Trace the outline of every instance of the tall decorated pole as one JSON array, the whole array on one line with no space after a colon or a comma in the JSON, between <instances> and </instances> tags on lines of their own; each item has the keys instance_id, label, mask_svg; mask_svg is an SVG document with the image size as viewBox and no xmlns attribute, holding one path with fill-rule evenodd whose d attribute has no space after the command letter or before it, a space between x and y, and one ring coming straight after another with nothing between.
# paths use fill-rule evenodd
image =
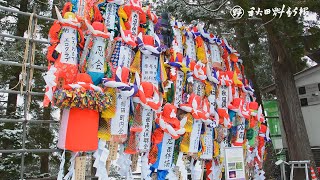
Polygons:
<instances>
[{"instance_id":1,"label":"tall decorated pole","mask_svg":"<svg viewBox=\"0 0 320 180\"><path fill-rule=\"evenodd\" d=\"M46 92L44 100L44 106L47 107L49 103L53 98L53 93L57 87L61 87L65 84L73 83L75 79L78 72L78 66L80 54L80 49L83 48L83 43L84 41L82 32L80 28L80 24L75 17L74 13L70 10L69 12L65 12L61 15L60 11L55 6L56 10L58 19L50 29L49 35L51 46L49 46L47 56L50 66L47 75L45 76L46 86Z\"/></svg>"}]
</instances>

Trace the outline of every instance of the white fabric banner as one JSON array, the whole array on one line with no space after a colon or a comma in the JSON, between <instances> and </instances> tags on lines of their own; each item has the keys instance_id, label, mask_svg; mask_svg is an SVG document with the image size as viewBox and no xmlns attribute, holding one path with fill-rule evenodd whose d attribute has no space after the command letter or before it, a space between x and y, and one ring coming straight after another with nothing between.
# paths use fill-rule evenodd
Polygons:
<instances>
[{"instance_id":1,"label":"white fabric banner","mask_svg":"<svg viewBox=\"0 0 320 180\"><path fill-rule=\"evenodd\" d=\"M175 105L178 109L179 106L182 102L182 97L183 87L184 73L182 71L178 70L177 71L177 78L175 84L176 88L175 86L174 102L174 107Z\"/></svg>"},{"instance_id":2,"label":"white fabric banner","mask_svg":"<svg viewBox=\"0 0 320 180\"><path fill-rule=\"evenodd\" d=\"M221 85L220 88L219 95L219 99L218 108L223 108L227 109L228 95L228 87L225 85Z\"/></svg>"},{"instance_id":3,"label":"white fabric banner","mask_svg":"<svg viewBox=\"0 0 320 180\"><path fill-rule=\"evenodd\" d=\"M163 138L162 144L162 148L159 163L158 170L167 170L171 168L173 156L175 140L172 138L170 134L166 133L164 133Z\"/></svg>"},{"instance_id":4,"label":"white fabric banner","mask_svg":"<svg viewBox=\"0 0 320 180\"><path fill-rule=\"evenodd\" d=\"M75 65L79 62L77 62L78 57L77 44L77 30L73 28L69 27L62 27L62 31L60 39L60 43L56 49L58 52L61 51L61 57L60 61L63 63L71 64Z\"/></svg>"},{"instance_id":5,"label":"white fabric banner","mask_svg":"<svg viewBox=\"0 0 320 180\"><path fill-rule=\"evenodd\" d=\"M194 119L194 123L193 124L191 133L190 138L189 152L191 153L195 153L198 152L199 145L200 141L201 130L202 126L202 121L200 120Z\"/></svg>"},{"instance_id":6,"label":"white fabric banner","mask_svg":"<svg viewBox=\"0 0 320 180\"><path fill-rule=\"evenodd\" d=\"M194 79L193 86L193 92L197 95L203 97L205 95L204 92L205 84L200 81Z\"/></svg>"},{"instance_id":7,"label":"white fabric banner","mask_svg":"<svg viewBox=\"0 0 320 180\"><path fill-rule=\"evenodd\" d=\"M241 117L237 117L240 118L241 122L241 123L237 125L237 133L236 144L239 144L239 147L241 144L241 147L244 140L244 136L245 122L245 118Z\"/></svg>"},{"instance_id":8,"label":"white fabric banner","mask_svg":"<svg viewBox=\"0 0 320 180\"><path fill-rule=\"evenodd\" d=\"M118 64L118 66L130 67L131 62L132 58L132 51L130 47L126 46L121 46L120 49Z\"/></svg>"},{"instance_id":9,"label":"white fabric banner","mask_svg":"<svg viewBox=\"0 0 320 180\"><path fill-rule=\"evenodd\" d=\"M88 59L88 70L89 72L93 72L104 73L104 69L105 53L105 49L106 43L104 38L100 37L93 37L93 45L90 53L90 57Z\"/></svg>"},{"instance_id":10,"label":"white fabric banner","mask_svg":"<svg viewBox=\"0 0 320 180\"><path fill-rule=\"evenodd\" d=\"M158 86L158 82L156 78L157 74L158 66L158 57L157 57L153 55L147 55L143 54L142 57L142 65L141 63L142 71L142 77L141 82L150 82L154 84L156 86Z\"/></svg>"},{"instance_id":11,"label":"white fabric banner","mask_svg":"<svg viewBox=\"0 0 320 180\"><path fill-rule=\"evenodd\" d=\"M141 113L142 121L142 131L139 136L139 151L141 152L145 152L149 151L150 147L151 139L152 123L154 119L154 111L151 109L146 109L142 107Z\"/></svg>"},{"instance_id":12,"label":"white fabric banner","mask_svg":"<svg viewBox=\"0 0 320 180\"><path fill-rule=\"evenodd\" d=\"M128 125L129 113L129 109L130 101L129 97L125 97L120 94L121 93L117 92L116 109L115 117L112 118L111 123L111 135L123 135L127 134Z\"/></svg>"},{"instance_id":13,"label":"white fabric banner","mask_svg":"<svg viewBox=\"0 0 320 180\"><path fill-rule=\"evenodd\" d=\"M105 13L104 16L105 22L105 26L108 28L106 29L110 29L114 30L115 28L115 22L117 11L117 5L113 3L108 3L106 7Z\"/></svg>"},{"instance_id":14,"label":"white fabric banner","mask_svg":"<svg viewBox=\"0 0 320 180\"><path fill-rule=\"evenodd\" d=\"M139 15L136 11L132 11L131 16L131 29L132 35L137 36L138 34L138 27L140 26L140 22Z\"/></svg>"},{"instance_id":15,"label":"white fabric banner","mask_svg":"<svg viewBox=\"0 0 320 180\"><path fill-rule=\"evenodd\" d=\"M189 37L186 38L186 42L187 48L186 53L189 57L191 60L196 60L196 53L194 39Z\"/></svg>"},{"instance_id":16,"label":"white fabric banner","mask_svg":"<svg viewBox=\"0 0 320 180\"><path fill-rule=\"evenodd\" d=\"M200 157L200 158L205 159L212 159L213 157L213 133L214 129L210 127L206 127L205 130L206 132L204 136L204 142L205 150Z\"/></svg>"},{"instance_id":17,"label":"white fabric banner","mask_svg":"<svg viewBox=\"0 0 320 180\"><path fill-rule=\"evenodd\" d=\"M180 29L176 28L173 28L174 33L176 41L178 45L178 52L182 54L183 52L183 48L182 37Z\"/></svg>"},{"instance_id":18,"label":"white fabric banner","mask_svg":"<svg viewBox=\"0 0 320 180\"><path fill-rule=\"evenodd\" d=\"M217 44L210 44L209 46L211 54L211 62L214 63L221 63L221 57L219 48Z\"/></svg>"}]
</instances>

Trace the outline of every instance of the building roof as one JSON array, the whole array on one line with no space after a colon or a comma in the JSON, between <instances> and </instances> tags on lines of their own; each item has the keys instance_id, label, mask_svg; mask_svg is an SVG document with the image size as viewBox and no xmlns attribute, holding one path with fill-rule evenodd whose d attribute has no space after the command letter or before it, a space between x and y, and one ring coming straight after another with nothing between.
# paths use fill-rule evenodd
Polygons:
<instances>
[{"instance_id":1,"label":"building roof","mask_svg":"<svg viewBox=\"0 0 320 180\"><path fill-rule=\"evenodd\" d=\"M294 79L296 80L304 77L313 73L317 71L320 71L320 64L317 64L317 65L301 71L295 74L294 75ZM276 88L275 83L271 84L267 86L262 88L261 91L262 94L270 93L274 92Z\"/></svg>"}]
</instances>

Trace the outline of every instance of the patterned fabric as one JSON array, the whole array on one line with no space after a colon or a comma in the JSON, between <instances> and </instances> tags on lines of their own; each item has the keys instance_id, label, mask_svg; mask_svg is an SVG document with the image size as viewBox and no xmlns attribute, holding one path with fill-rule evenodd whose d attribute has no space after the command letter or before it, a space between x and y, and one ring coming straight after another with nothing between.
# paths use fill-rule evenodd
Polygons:
<instances>
[{"instance_id":1,"label":"patterned fabric","mask_svg":"<svg viewBox=\"0 0 320 180\"><path fill-rule=\"evenodd\" d=\"M120 49L121 45L124 45L124 43L120 41L118 41L117 40L116 45L112 54L111 57L112 68L114 68L114 69L118 67L118 62L120 54Z\"/></svg>"}]
</instances>

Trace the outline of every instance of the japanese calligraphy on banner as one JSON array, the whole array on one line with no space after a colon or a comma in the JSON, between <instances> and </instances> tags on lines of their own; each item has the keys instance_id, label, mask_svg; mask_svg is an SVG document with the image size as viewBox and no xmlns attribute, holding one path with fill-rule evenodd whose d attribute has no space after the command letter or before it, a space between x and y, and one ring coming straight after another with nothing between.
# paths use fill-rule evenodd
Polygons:
<instances>
[{"instance_id":1,"label":"japanese calligraphy on banner","mask_svg":"<svg viewBox=\"0 0 320 180\"><path fill-rule=\"evenodd\" d=\"M166 133L164 133L163 138L161 154L159 162L159 166L158 169L161 170L167 170L171 168L172 161L173 157L174 147L175 141L171 136L170 134Z\"/></svg>"},{"instance_id":2,"label":"japanese calligraphy on banner","mask_svg":"<svg viewBox=\"0 0 320 180\"><path fill-rule=\"evenodd\" d=\"M76 157L75 160L75 179L78 180L85 180L86 166L86 156L79 156L81 157Z\"/></svg>"},{"instance_id":3,"label":"japanese calligraphy on banner","mask_svg":"<svg viewBox=\"0 0 320 180\"><path fill-rule=\"evenodd\" d=\"M200 158L205 159L212 159L213 155L213 128L209 127L206 127L205 131L206 133L204 135L204 142L205 150L200 157Z\"/></svg>"},{"instance_id":4,"label":"japanese calligraphy on banner","mask_svg":"<svg viewBox=\"0 0 320 180\"><path fill-rule=\"evenodd\" d=\"M200 135L201 135L202 121L200 120L194 119L194 122L192 127L192 131L190 137L190 141L189 152L194 153L198 152L199 151Z\"/></svg>"},{"instance_id":5,"label":"japanese calligraphy on banner","mask_svg":"<svg viewBox=\"0 0 320 180\"><path fill-rule=\"evenodd\" d=\"M141 134L140 132L139 143L139 148L140 152L145 152L149 150L150 148L152 128L152 122L154 118L154 113L152 109L146 109L142 107L142 112L141 110L142 116L141 114L142 120L142 126L143 128Z\"/></svg>"},{"instance_id":6,"label":"japanese calligraphy on banner","mask_svg":"<svg viewBox=\"0 0 320 180\"><path fill-rule=\"evenodd\" d=\"M245 119L243 117L239 117L240 122L237 126L237 134L235 146L242 146L243 140L244 142L244 137L245 123Z\"/></svg>"},{"instance_id":7,"label":"japanese calligraphy on banner","mask_svg":"<svg viewBox=\"0 0 320 180\"><path fill-rule=\"evenodd\" d=\"M203 97L205 95L204 92L205 84L200 81L196 80L194 80L193 87L193 92L197 95Z\"/></svg>"},{"instance_id":8,"label":"japanese calligraphy on banner","mask_svg":"<svg viewBox=\"0 0 320 180\"><path fill-rule=\"evenodd\" d=\"M105 39L104 39L101 37L94 37L93 40L93 46L91 51L90 56L88 60L88 71L91 72L98 72L103 73L104 71L105 52L105 45L106 47Z\"/></svg>"},{"instance_id":9,"label":"japanese calligraphy on banner","mask_svg":"<svg viewBox=\"0 0 320 180\"><path fill-rule=\"evenodd\" d=\"M118 62L118 66L130 67L130 65L132 58L132 51L130 47L126 46L121 46L120 49L119 59Z\"/></svg>"},{"instance_id":10,"label":"japanese calligraphy on banner","mask_svg":"<svg viewBox=\"0 0 320 180\"><path fill-rule=\"evenodd\" d=\"M216 90L215 86L212 85L212 89L209 96L208 95L208 100L210 104L210 112L215 112L216 102Z\"/></svg>"},{"instance_id":11,"label":"japanese calligraphy on banner","mask_svg":"<svg viewBox=\"0 0 320 180\"><path fill-rule=\"evenodd\" d=\"M182 97L183 87L184 73L182 71L178 70L177 71L177 78L175 83L175 87L174 102L174 106L179 107L179 106L182 102Z\"/></svg>"},{"instance_id":12,"label":"japanese calligraphy on banner","mask_svg":"<svg viewBox=\"0 0 320 180\"><path fill-rule=\"evenodd\" d=\"M217 44L210 44L209 46L211 54L211 62L214 63L219 63L219 64L221 63L221 59L220 50Z\"/></svg>"},{"instance_id":13,"label":"japanese calligraphy on banner","mask_svg":"<svg viewBox=\"0 0 320 180\"><path fill-rule=\"evenodd\" d=\"M226 180L245 180L245 174L244 161L243 148L241 147L226 147L225 150L225 174Z\"/></svg>"},{"instance_id":14,"label":"japanese calligraphy on banner","mask_svg":"<svg viewBox=\"0 0 320 180\"><path fill-rule=\"evenodd\" d=\"M105 22L105 26L109 29L113 29L111 30L115 29L115 21L117 10L117 5L114 3L108 3L106 7L106 10L104 16Z\"/></svg>"},{"instance_id":15,"label":"japanese calligraphy on banner","mask_svg":"<svg viewBox=\"0 0 320 180\"><path fill-rule=\"evenodd\" d=\"M150 82L157 86L158 84L158 82L156 78L157 77L158 63L158 57L153 55L143 55L142 58L142 62L141 66L143 70L142 73L142 82Z\"/></svg>"},{"instance_id":16,"label":"japanese calligraphy on banner","mask_svg":"<svg viewBox=\"0 0 320 180\"><path fill-rule=\"evenodd\" d=\"M115 117L112 118L111 123L111 135L123 135L127 134L128 125L129 113L129 109L130 101L129 97L125 97L123 96L119 93L117 93L117 97L116 110Z\"/></svg>"},{"instance_id":17,"label":"japanese calligraphy on banner","mask_svg":"<svg viewBox=\"0 0 320 180\"><path fill-rule=\"evenodd\" d=\"M218 108L227 108L228 94L228 87L225 85L221 85L220 88L219 95L219 99Z\"/></svg>"},{"instance_id":18,"label":"japanese calligraphy on banner","mask_svg":"<svg viewBox=\"0 0 320 180\"><path fill-rule=\"evenodd\" d=\"M186 40L187 50L186 52L187 56L193 60L196 60L196 56L195 45L193 38L187 37Z\"/></svg>"},{"instance_id":19,"label":"japanese calligraphy on banner","mask_svg":"<svg viewBox=\"0 0 320 180\"><path fill-rule=\"evenodd\" d=\"M77 33L76 29L69 27L63 27L60 39L60 43L57 51L60 52L61 52L61 62L64 63L76 65L77 63L78 52L77 49Z\"/></svg>"},{"instance_id":20,"label":"japanese calligraphy on banner","mask_svg":"<svg viewBox=\"0 0 320 180\"><path fill-rule=\"evenodd\" d=\"M179 53L183 53L183 48L182 37L180 29L176 28L173 28L174 33L176 41L178 45L178 51Z\"/></svg>"},{"instance_id":21,"label":"japanese calligraphy on banner","mask_svg":"<svg viewBox=\"0 0 320 180\"><path fill-rule=\"evenodd\" d=\"M118 146L119 146L118 142L110 141L109 146L109 156L108 161L111 160L116 160L118 151Z\"/></svg>"},{"instance_id":22,"label":"japanese calligraphy on banner","mask_svg":"<svg viewBox=\"0 0 320 180\"><path fill-rule=\"evenodd\" d=\"M140 24L139 18L139 14L135 11L132 11L131 18L131 29L132 35L138 35L138 28Z\"/></svg>"}]
</instances>

